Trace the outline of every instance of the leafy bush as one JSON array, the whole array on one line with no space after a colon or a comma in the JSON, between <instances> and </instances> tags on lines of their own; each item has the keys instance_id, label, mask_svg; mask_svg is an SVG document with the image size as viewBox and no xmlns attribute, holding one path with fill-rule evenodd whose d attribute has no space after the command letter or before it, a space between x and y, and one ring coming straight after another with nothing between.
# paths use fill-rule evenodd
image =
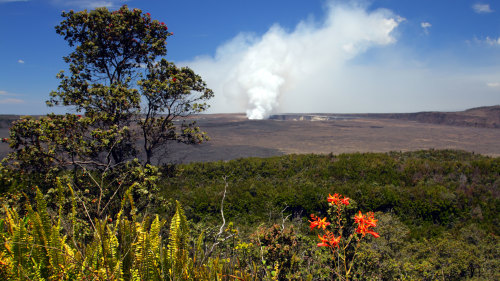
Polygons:
<instances>
[{"instance_id":1,"label":"leafy bush","mask_svg":"<svg viewBox=\"0 0 500 281\"><path fill-rule=\"evenodd\" d=\"M251 158L226 162L198 163L176 166L168 176L162 176L156 167L129 166L119 178L104 177L102 182L112 190L118 190L108 211L99 213L105 204L98 208L99 188L91 191L93 172L73 178L70 173L62 173L62 179L45 188L45 194L30 187L30 178L14 171L2 169L0 176L5 179L3 218L0 225L2 243L0 247L0 278L24 280L42 278L60 280L86 278L135 280L133 278L185 280L330 280L331 255L317 247L318 237L311 234L307 222L307 214L314 213L321 217L328 215L328 206L322 203L324 194L342 193L352 198L344 219L355 220L353 209L374 210L380 239L360 243L350 280L497 280L500 276L498 226L499 199L497 194L500 170L499 159L452 151L423 151L409 153L321 155L290 155L265 159ZM232 223L220 225L221 211ZM113 194L102 193L102 198L112 199ZM21 195L16 189L27 192Z\"/></svg>"},{"instance_id":2,"label":"leafy bush","mask_svg":"<svg viewBox=\"0 0 500 281\"><path fill-rule=\"evenodd\" d=\"M186 208L186 214L195 221L206 220L217 220L217 209L223 176L228 176L230 183L227 199L227 215L241 225L256 225L260 222L279 219L279 211L288 206L287 213L297 218L313 212L326 213L326 207L320 204L322 195L332 192L331 186L336 186L334 191L356 199L359 208L385 212L392 212L399 217L402 222L409 227L413 238L431 237L451 227L458 227L474 222L481 228L499 235L500 231L500 223L498 215L500 211L500 198L497 194L500 183L500 158L492 158L459 151L429 151L402 153L363 153L335 155L289 155L264 159L249 158L223 162L186 164L177 166L174 176L160 180L161 192L165 198L180 200Z\"/></svg>"}]
</instances>

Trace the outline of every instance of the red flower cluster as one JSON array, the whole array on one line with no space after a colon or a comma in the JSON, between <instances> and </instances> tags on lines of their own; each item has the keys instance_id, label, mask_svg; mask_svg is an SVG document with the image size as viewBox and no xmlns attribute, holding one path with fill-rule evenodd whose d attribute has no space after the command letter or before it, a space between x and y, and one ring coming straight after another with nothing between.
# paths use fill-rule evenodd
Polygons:
<instances>
[{"instance_id":1,"label":"red flower cluster","mask_svg":"<svg viewBox=\"0 0 500 281\"><path fill-rule=\"evenodd\" d=\"M321 237L318 233L318 236L321 241L321 243L318 243L317 246L320 247L331 247L329 248L339 247L338 243L339 244L341 237L342 236L338 236L336 239L332 232L326 231L326 234L322 236Z\"/></svg>"},{"instance_id":2,"label":"red flower cluster","mask_svg":"<svg viewBox=\"0 0 500 281\"><path fill-rule=\"evenodd\" d=\"M318 235L321 242L316 245L319 247L328 247L332 249L339 246L341 239L343 226L341 223L341 218L343 210L342 206L346 206L350 204L349 201L351 199L336 193L333 195L329 194L327 200L331 206L336 206L337 218L337 227L340 228L338 237L335 237L334 234L326 229L331 223L326 221L326 217L322 219L312 214L310 216L312 220L309 220L311 231L315 228L322 229L325 234L322 236ZM356 233L362 234L362 238L368 233L377 238L381 236L372 230L373 227L376 227L377 221L374 217L374 213L370 212L364 215L360 211L354 218L355 222L357 225ZM353 232L350 237L354 234ZM347 239L350 241L351 238Z\"/></svg>"},{"instance_id":3,"label":"red flower cluster","mask_svg":"<svg viewBox=\"0 0 500 281\"><path fill-rule=\"evenodd\" d=\"M308 222L312 223L310 225L310 227L312 231L315 227L319 227L317 228L320 229L322 228L324 230L327 228L325 227L331 224L328 222L326 222L326 217L322 219L319 218L321 217L317 217L313 214L311 214L311 219L313 220Z\"/></svg>"},{"instance_id":4,"label":"red flower cluster","mask_svg":"<svg viewBox=\"0 0 500 281\"><path fill-rule=\"evenodd\" d=\"M341 238L341 236L335 237L333 233L327 230L326 229L327 226L331 224L331 223L326 221L326 217L322 219L318 217L313 214L311 214L310 227L312 231L316 226L319 229L323 229L326 233L322 236L321 237L318 233L318 238L319 238L321 242L316 245L319 247L331 247L329 248L339 247L339 243Z\"/></svg>"},{"instance_id":5,"label":"red flower cluster","mask_svg":"<svg viewBox=\"0 0 500 281\"><path fill-rule=\"evenodd\" d=\"M381 236L370 228L376 227L376 222L379 221L374 218L374 213L372 212L367 213L367 215L363 215L360 210L359 212L355 217L355 221L358 225L356 232L362 234L363 237L368 233L377 238Z\"/></svg>"},{"instance_id":6,"label":"red flower cluster","mask_svg":"<svg viewBox=\"0 0 500 281\"><path fill-rule=\"evenodd\" d=\"M329 194L327 200L330 206L329 212L332 217L332 225L328 227L331 223L327 222L326 217L322 219L312 214L310 216L311 220L309 220L311 230L317 228L323 231L323 235L318 234L319 242L316 247L326 247L331 251L333 264L332 272L340 278L337 279L348 280L351 275L351 271L353 268L354 260L362 239L369 233L376 238L380 237L379 233L374 232L372 228L376 227L377 221L374 217L374 212L369 212L364 215L360 212L354 216L354 226L358 226L354 231L350 228L345 229L345 224L347 220L342 217L346 215L346 206L350 205L348 197L335 193L333 196ZM354 252L350 257L346 254L349 247L353 248ZM350 243L356 241L355 247ZM327 227L333 230L331 231L327 230Z\"/></svg>"},{"instance_id":7,"label":"red flower cluster","mask_svg":"<svg viewBox=\"0 0 500 281\"><path fill-rule=\"evenodd\" d=\"M332 196L330 193L327 199L328 202L332 204L330 205L337 205L337 206L342 204L347 206L348 204L349 206L349 199L351 198L345 197L341 198L341 195L336 193Z\"/></svg>"}]
</instances>

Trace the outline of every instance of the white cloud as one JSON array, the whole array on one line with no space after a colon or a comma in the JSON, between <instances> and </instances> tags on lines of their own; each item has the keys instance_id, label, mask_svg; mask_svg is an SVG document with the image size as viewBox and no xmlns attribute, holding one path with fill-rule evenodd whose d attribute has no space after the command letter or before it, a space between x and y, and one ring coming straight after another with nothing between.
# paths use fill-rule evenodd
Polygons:
<instances>
[{"instance_id":1,"label":"white cloud","mask_svg":"<svg viewBox=\"0 0 500 281\"><path fill-rule=\"evenodd\" d=\"M17 104L24 103L24 101L20 99L12 98L8 98L4 99L0 99L0 104Z\"/></svg>"},{"instance_id":2,"label":"white cloud","mask_svg":"<svg viewBox=\"0 0 500 281\"><path fill-rule=\"evenodd\" d=\"M491 88L496 88L500 87L500 83L498 82L491 82L487 83L487 86Z\"/></svg>"},{"instance_id":3,"label":"white cloud","mask_svg":"<svg viewBox=\"0 0 500 281\"><path fill-rule=\"evenodd\" d=\"M499 46L500 44L500 37L498 38L492 38L488 36L485 40L476 39L476 41L482 44L484 44L492 46Z\"/></svg>"},{"instance_id":4,"label":"white cloud","mask_svg":"<svg viewBox=\"0 0 500 281\"><path fill-rule=\"evenodd\" d=\"M19 64L23 64L26 62L24 60L20 59L17 61Z\"/></svg>"},{"instance_id":5,"label":"white cloud","mask_svg":"<svg viewBox=\"0 0 500 281\"><path fill-rule=\"evenodd\" d=\"M428 28L432 26L433 25L428 22L422 22L421 25L421 27L425 29L426 28Z\"/></svg>"},{"instance_id":6,"label":"white cloud","mask_svg":"<svg viewBox=\"0 0 500 281\"><path fill-rule=\"evenodd\" d=\"M432 25L432 24L428 22L423 22L422 21L421 26L424 30L425 34L428 34L429 33L428 29L433 26Z\"/></svg>"},{"instance_id":7,"label":"white cloud","mask_svg":"<svg viewBox=\"0 0 500 281\"><path fill-rule=\"evenodd\" d=\"M490 45L500 45L500 38L494 39L496 38L492 38L488 37L486 39L486 43L488 43Z\"/></svg>"},{"instance_id":8,"label":"white cloud","mask_svg":"<svg viewBox=\"0 0 500 281\"><path fill-rule=\"evenodd\" d=\"M490 7L490 5L489 4L485 4L477 3L478 4L474 4L472 7L474 11L475 12L479 14L490 13L494 12L493 11Z\"/></svg>"},{"instance_id":9,"label":"white cloud","mask_svg":"<svg viewBox=\"0 0 500 281\"><path fill-rule=\"evenodd\" d=\"M71 1L63 0L52 0L52 3L59 6L72 7L78 8L81 9L94 9L98 7L115 8L117 8L121 6L126 2L129 0L110 0L106 1L92 0L69 0Z\"/></svg>"},{"instance_id":10,"label":"white cloud","mask_svg":"<svg viewBox=\"0 0 500 281\"><path fill-rule=\"evenodd\" d=\"M0 96L19 96L19 94L9 92L4 90L0 90Z\"/></svg>"}]
</instances>

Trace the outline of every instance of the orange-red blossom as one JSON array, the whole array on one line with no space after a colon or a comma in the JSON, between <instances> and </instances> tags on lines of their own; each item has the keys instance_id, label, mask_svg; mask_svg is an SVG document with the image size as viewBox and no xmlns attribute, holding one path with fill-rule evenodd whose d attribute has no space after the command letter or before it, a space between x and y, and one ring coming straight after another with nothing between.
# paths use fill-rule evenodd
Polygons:
<instances>
[{"instance_id":1,"label":"orange-red blossom","mask_svg":"<svg viewBox=\"0 0 500 281\"><path fill-rule=\"evenodd\" d=\"M336 239L333 233L329 231L326 231L326 234L322 236L321 237L318 233L318 236L321 241L321 243L318 243L317 246L320 247L331 247L329 248L339 247L339 243L341 238L341 236L338 236Z\"/></svg>"},{"instance_id":2,"label":"orange-red blossom","mask_svg":"<svg viewBox=\"0 0 500 281\"><path fill-rule=\"evenodd\" d=\"M318 217L311 213L310 227L312 231L315 228L322 229L326 233L322 236L318 235L321 242L316 245L322 247L328 247L332 248L339 247L341 236L335 237L333 233L327 230L326 231L326 227L332 223L326 221L326 217L322 219ZM377 221L374 217L374 213L370 212L365 215L363 215L360 210L359 213L355 215L354 219L357 226L356 232L360 234L364 237L367 233L370 234L376 238L380 237L380 235L372 230L373 227L376 227ZM340 211L340 206L345 204L345 206L349 205L349 198L336 193L333 196L329 193L327 200L331 205L339 207L338 211Z\"/></svg>"},{"instance_id":3,"label":"orange-red blossom","mask_svg":"<svg viewBox=\"0 0 500 281\"><path fill-rule=\"evenodd\" d=\"M374 218L374 213L370 211L367 215L363 215L360 210L359 212L355 217L355 221L358 225L356 232L362 234L363 237L368 233L377 238L381 236L370 228L376 227L376 222L379 221Z\"/></svg>"},{"instance_id":4,"label":"orange-red blossom","mask_svg":"<svg viewBox=\"0 0 500 281\"><path fill-rule=\"evenodd\" d=\"M322 219L319 218L321 217L317 217L313 214L311 214L311 219L313 220L308 222L312 223L310 225L311 230L315 228L315 227L319 227L317 228L320 229L322 228L324 231L329 224L330 226L330 222L326 222L326 217Z\"/></svg>"},{"instance_id":5,"label":"orange-red blossom","mask_svg":"<svg viewBox=\"0 0 500 281\"><path fill-rule=\"evenodd\" d=\"M348 204L349 206L349 199L351 198L345 197L341 198L341 195L336 193L332 196L330 193L327 199L328 202L332 204L330 205L338 205L342 204L347 206Z\"/></svg>"}]
</instances>

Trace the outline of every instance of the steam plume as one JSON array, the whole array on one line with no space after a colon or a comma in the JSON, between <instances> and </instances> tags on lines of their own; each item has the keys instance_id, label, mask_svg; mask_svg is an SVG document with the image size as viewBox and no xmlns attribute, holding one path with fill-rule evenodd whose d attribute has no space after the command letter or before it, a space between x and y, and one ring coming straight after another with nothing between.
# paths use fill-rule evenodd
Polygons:
<instances>
[{"instance_id":1,"label":"steam plume","mask_svg":"<svg viewBox=\"0 0 500 281\"><path fill-rule=\"evenodd\" d=\"M301 21L291 32L276 24L260 37L250 34L241 34L219 47L214 57L203 57L187 64L201 74L217 95L211 108L216 112L236 112L246 111L248 119L264 119L278 111L292 108L291 104L295 101L305 101L302 108L307 111L307 104L318 98L316 91L320 83L324 89L332 89L328 85L338 79L340 70L345 63L374 46L383 46L396 42L392 33L403 19L384 9L368 12L364 7L352 5L348 6L331 4L328 9L324 22Z\"/></svg>"}]
</instances>

